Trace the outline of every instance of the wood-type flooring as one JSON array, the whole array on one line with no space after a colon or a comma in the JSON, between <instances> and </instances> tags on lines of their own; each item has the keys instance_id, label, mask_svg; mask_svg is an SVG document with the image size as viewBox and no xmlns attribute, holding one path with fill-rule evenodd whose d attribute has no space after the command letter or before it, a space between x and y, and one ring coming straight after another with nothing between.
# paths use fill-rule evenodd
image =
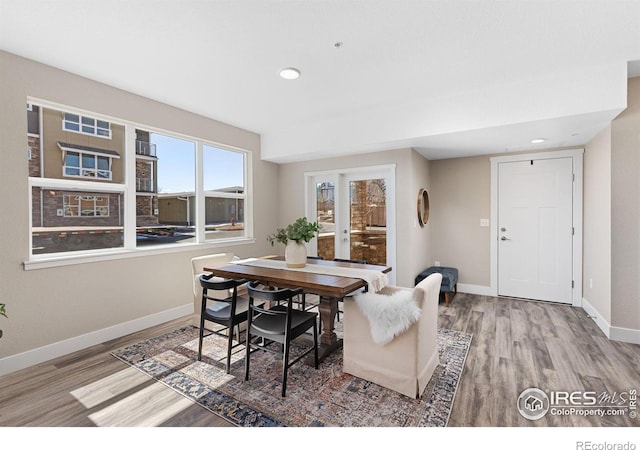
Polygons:
<instances>
[{"instance_id":1,"label":"wood-type flooring","mask_svg":"<svg viewBox=\"0 0 640 450\"><path fill-rule=\"evenodd\" d=\"M516 405L518 396L525 388L538 387L546 392L555 391L577 392L591 391L616 396L634 389L640 391L640 346L607 339L582 309L558 304L457 293L448 308L441 303L439 309L439 327L473 333L473 338L449 422L449 427L489 427L575 426L638 427L640 420L628 416L548 415L536 421L527 420L519 414ZM0 377L0 426L19 427L82 427L105 426L202 427L226 427L232 425L110 355L110 351L166 332L191 322L185 317Z\"/></svg>"}]
</instances>

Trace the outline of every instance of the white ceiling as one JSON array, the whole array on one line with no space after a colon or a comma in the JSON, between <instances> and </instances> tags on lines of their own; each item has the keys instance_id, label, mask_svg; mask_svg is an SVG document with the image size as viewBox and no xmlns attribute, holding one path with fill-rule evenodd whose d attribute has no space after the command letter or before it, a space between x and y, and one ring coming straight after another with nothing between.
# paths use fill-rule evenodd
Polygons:
<instances>
[{"instance_id":1,"label":"white ceiling","mask_svg":"<svg viewBox=\"0 0 640 450\"><path fill-rule=\"evenodd\" d=\"M303 0L0 0L0 49L262 134L262 157L275 163L412 146L431 159L585 144L626 107L626 76L640 76L640 1L514 0L507 1ZM280 79L279 69L295 65L303 74L297 81ZM546 143L533 145L530 139L544 137Z\"/></svg>"}]
</instances>

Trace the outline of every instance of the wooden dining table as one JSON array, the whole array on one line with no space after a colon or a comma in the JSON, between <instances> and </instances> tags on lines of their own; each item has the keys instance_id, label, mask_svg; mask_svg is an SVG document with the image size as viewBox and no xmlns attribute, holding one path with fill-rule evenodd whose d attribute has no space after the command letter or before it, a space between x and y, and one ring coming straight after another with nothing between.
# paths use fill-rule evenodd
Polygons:
<instances>
[{"instance_id":1,"label":"wooden dining table","mask_svg":"<svg viewBox=\"0 0 640 450\"><path fill-rule=\"evenodd\" d=\"M342 339L339 339L335 332L335 320L338 309L338 301L351 293L369 285L366 280L359 278L354 278L333 274L313 273L297 270L291 270L284 268L274 268L245 264L241 261L218 267L205 267L204 270L218 277L230 279L244 279L250 281L258 281L268 286L294 289L301 288L307 294L315 294L319 296L319 304L318 308L322 326L318 352L319 360L323 359L334 350L342 346ZM391 267L377 265L349 263L308 258L307 264L319 265L313 269L321 267L341 267L359 269L365 269L387 273L391 271ZM267 259L284 260L278 256L267 256L260 259Z\"/></svg>"}]
</instances>

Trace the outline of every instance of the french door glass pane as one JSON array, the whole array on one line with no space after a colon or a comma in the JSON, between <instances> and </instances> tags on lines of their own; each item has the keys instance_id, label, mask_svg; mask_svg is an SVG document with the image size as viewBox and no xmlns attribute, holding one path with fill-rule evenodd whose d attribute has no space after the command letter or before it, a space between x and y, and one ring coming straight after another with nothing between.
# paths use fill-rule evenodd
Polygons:
<instances>
[{"instance_id":1,"label":"french door glass pane","mask_svg":"<svg viewBox=\"0 0 640 450\"><path fill-rule=\"evenodd\" d=\"M335 186L333 182L318 182L316 185L317 220L322 225L318 238L318 246L317 256L321 257L326 260L332 260L335 255Z\"/></svg>"},{"instance_id":2,"label":"french door glass pane","mask_svg":"<svg viewBox=\"0 0 640 450\"><path fill-rule=\"evenodd\" d=\"M350 201L350 259L363 260L370 264L387 265L386 244L386 187L384 179L350 181L349 185Z\"/></svg>"}]
</instances>

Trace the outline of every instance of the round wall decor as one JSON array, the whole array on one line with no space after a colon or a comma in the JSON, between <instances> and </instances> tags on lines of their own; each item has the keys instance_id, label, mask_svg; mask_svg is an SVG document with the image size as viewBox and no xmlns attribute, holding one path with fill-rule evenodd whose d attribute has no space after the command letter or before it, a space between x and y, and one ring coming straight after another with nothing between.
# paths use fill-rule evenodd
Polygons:
<instances>
[{"instance_id":1,"label":"round wall decor","mask_svg":"<svg viewBox=\"0 0 640 450\"><path fill-rule=\"evenodd\" d=\"M420 189L418 194L417 205L417 209L418 221L421 227L424 227L428 220L429 216L429 198L428 193L426 189Z\"/></svg>"}]
</instances>

